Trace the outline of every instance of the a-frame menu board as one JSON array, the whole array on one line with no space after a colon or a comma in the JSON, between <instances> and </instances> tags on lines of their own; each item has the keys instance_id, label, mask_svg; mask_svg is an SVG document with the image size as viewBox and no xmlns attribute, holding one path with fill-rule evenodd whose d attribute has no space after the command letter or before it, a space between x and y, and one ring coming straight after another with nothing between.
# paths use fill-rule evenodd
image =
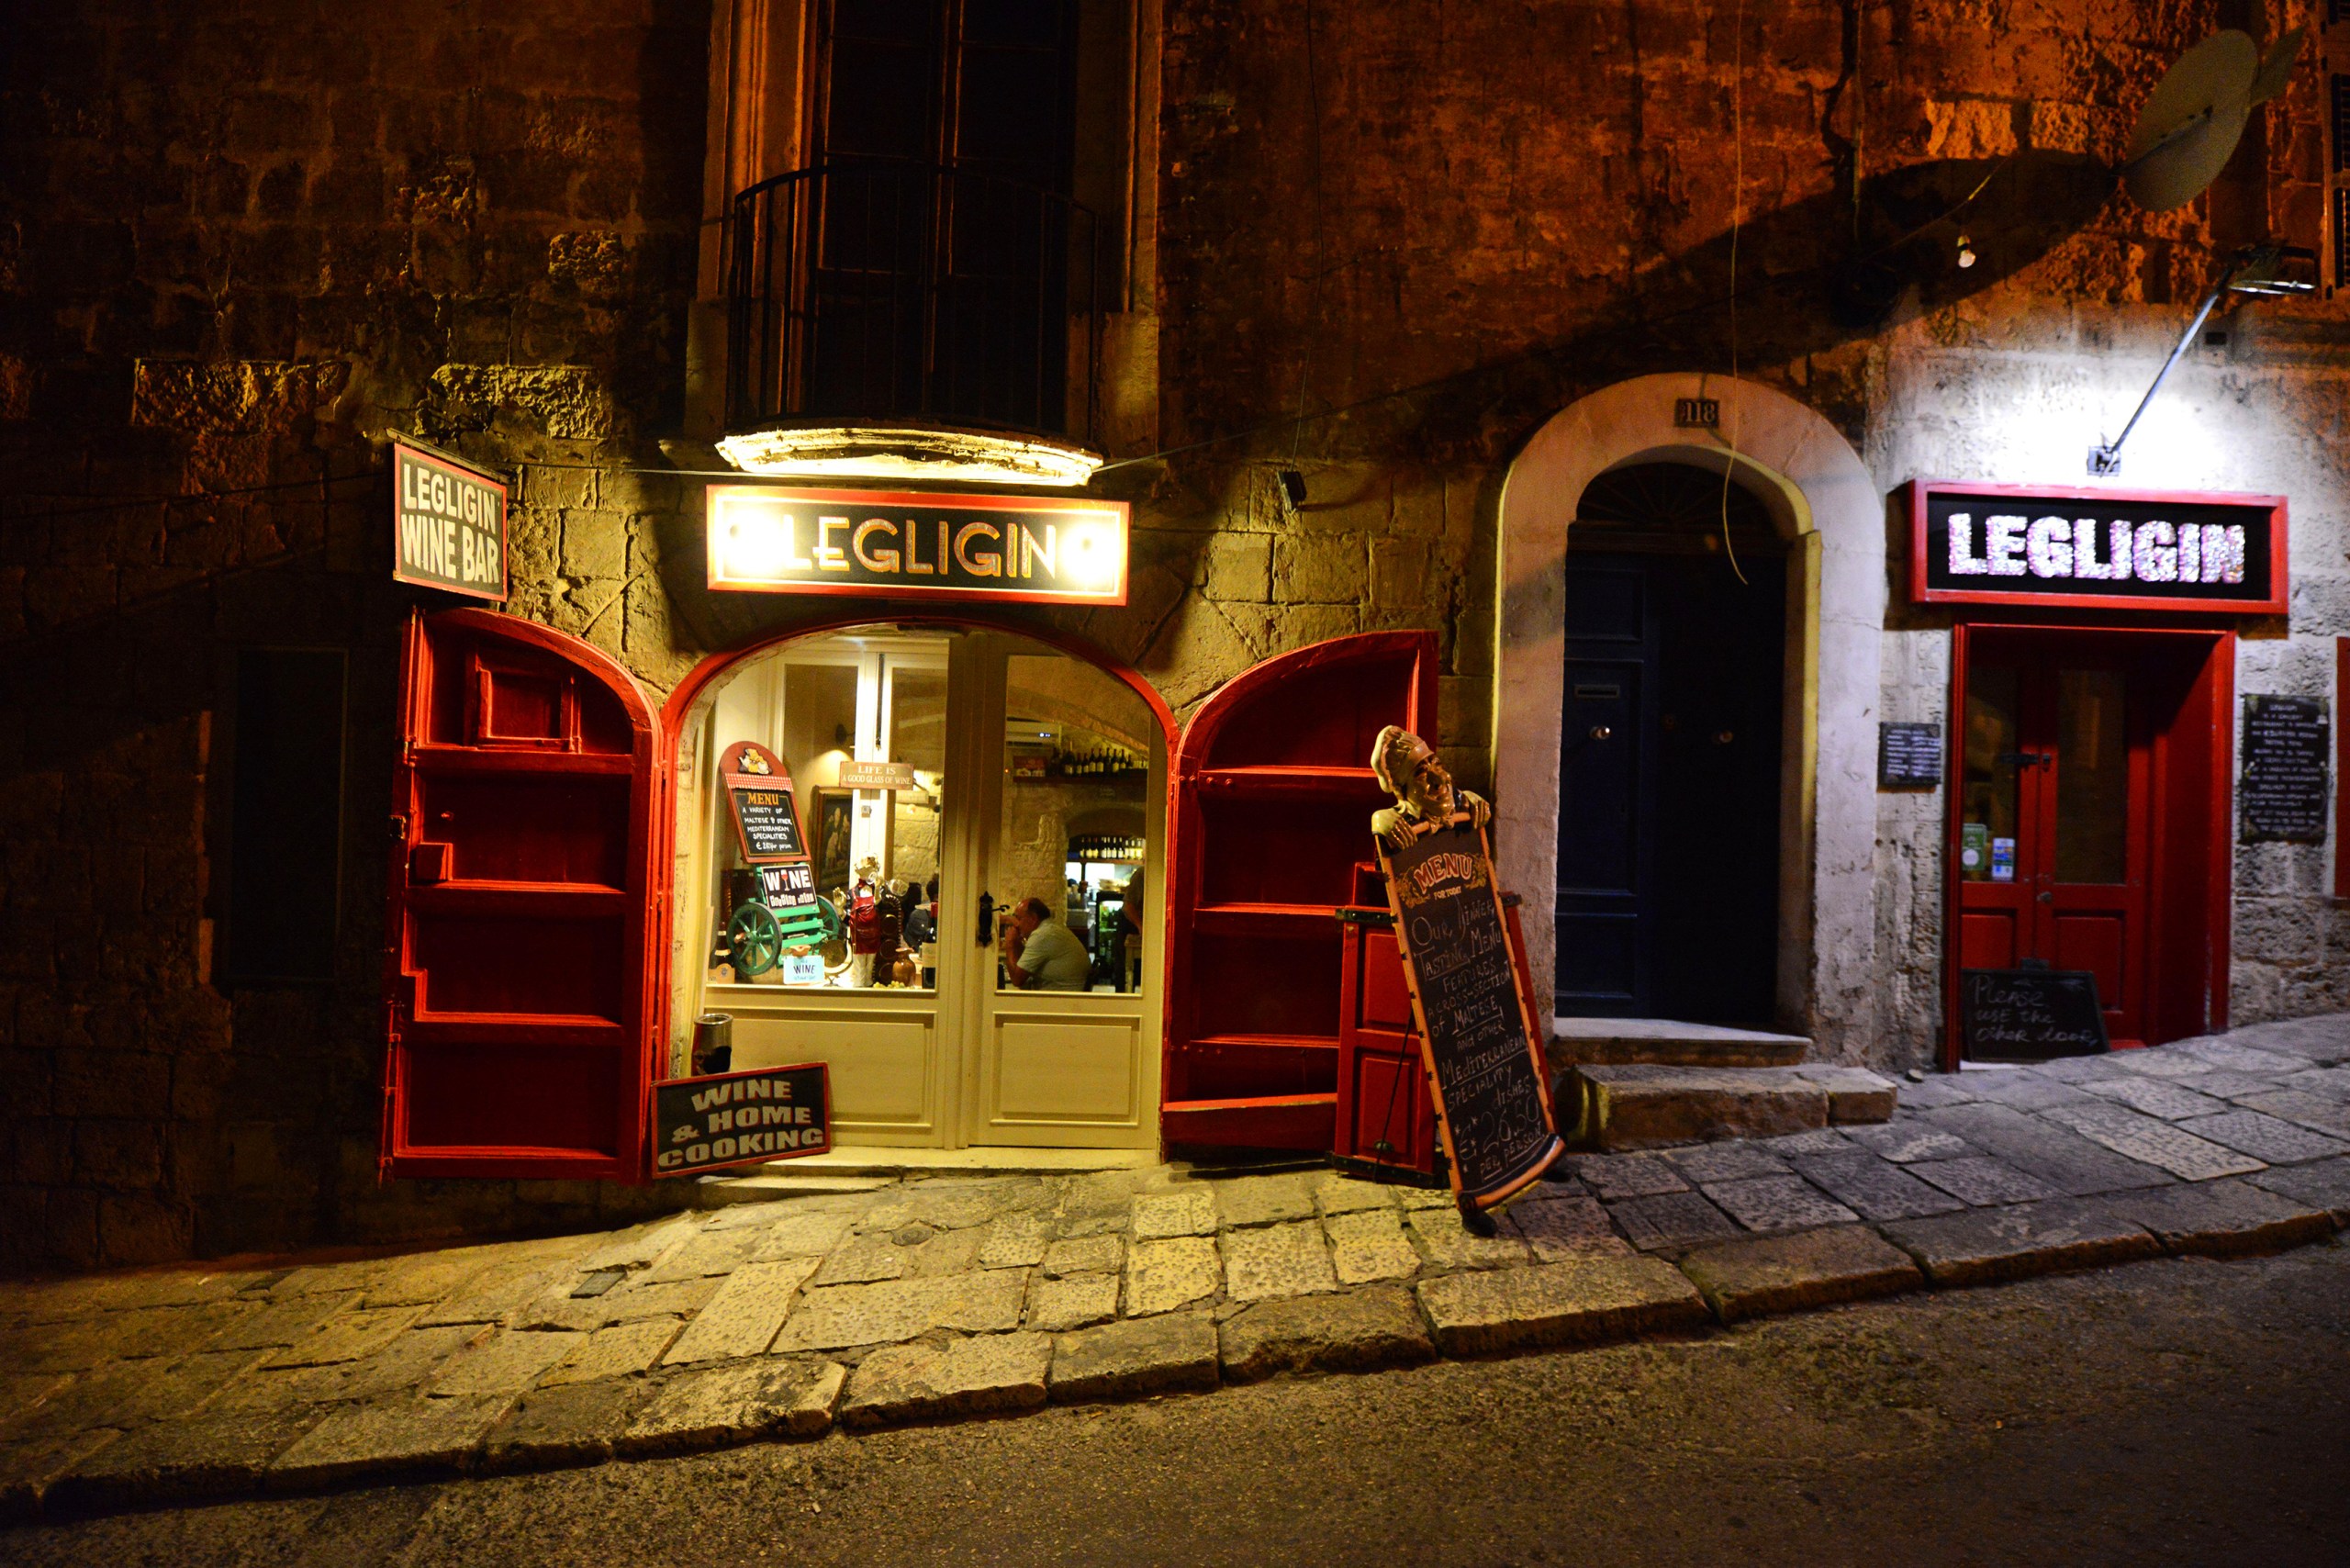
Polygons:
<instances>
[{"instance_id":1,"label":"a-frame menu board","mask_svg":"<svg viewBox=\"0 0 2350 1568\"><path fill-rule=\"evenodd\" d=\"M1453 1187L1465 1214L1499 1205L1541 1176L1561 1154L1540 1046L1513 959L1505 912L1483 834L1464 812L1441 828L1429 823L1402 850L1379 852Z\"/></svg>"}]
</instances>

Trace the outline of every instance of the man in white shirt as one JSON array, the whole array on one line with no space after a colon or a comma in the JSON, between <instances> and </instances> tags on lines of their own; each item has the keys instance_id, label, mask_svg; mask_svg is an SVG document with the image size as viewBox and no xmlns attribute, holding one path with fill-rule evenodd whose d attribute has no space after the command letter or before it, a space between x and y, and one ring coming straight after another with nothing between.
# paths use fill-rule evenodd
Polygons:
<instances>
[{"instance_id":1,"label":"man in white shirt","mask_svg":"<svg viewBox=\"0 0 2350 1568\"><path fill-rule=\"evenodd\" d=\"M1082 991L1088 989L1091 962L1078 936L1058 919L1041 899L1032 897L1017 906L1010 919L1003 949L1005 971L1014 986L1023 989Z\"/></svg>"}]
</instances>

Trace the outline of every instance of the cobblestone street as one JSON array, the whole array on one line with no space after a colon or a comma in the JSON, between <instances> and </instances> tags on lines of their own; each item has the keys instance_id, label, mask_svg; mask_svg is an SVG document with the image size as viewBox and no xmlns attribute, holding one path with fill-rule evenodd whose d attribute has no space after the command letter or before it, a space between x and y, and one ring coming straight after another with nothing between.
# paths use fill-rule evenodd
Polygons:
<instances>
[{"instance_id":1,"label":"cobblestone street","mask_svg":"<svg viewBox=\"0 0 2350 1568\"><path fill-rule=\"evenodd\" d=\"M1465 1232L1446 1193L1303 1170L1217 1177L1175 1166L1064 1177L890 1180L808 1176L801 1193L711 1185L719 1204L619 1232L262 1268L164 1270L8 1285L0 1295L0 1477L11 1517L62 1517L183 1499L576 1464L1249 1383L1286 1372L1394 1365L1683 1331L1846 1300L2185 1254L2266 1252L2330 1238L2350 1210L2350 1019L2337 1014L2132 1053L1907 1082L1891 1123L1628 1155L1586 1155L1508 1209L1496 1238Z\"/></svg>"}]
</instances>

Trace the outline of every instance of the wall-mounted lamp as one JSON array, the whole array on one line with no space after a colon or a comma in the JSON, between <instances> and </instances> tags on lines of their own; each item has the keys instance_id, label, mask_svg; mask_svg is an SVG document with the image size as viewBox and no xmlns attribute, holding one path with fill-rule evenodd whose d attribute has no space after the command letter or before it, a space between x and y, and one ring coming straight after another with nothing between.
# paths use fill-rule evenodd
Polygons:
<instances>
[{"instance_id":1,"label":"wall-mounted lamp","mask_svg":"<svg viewBox=\"0 0 2350 1568\"><path fill-rule=\"evenodd\" d=\"M1292 512L1302 508L1307 498L1306 481L1301 471L1292 468L1284 468L1278 471L1277 479L1288 510Z\"/></svg>"},{"instance_id":2,"label":"wall-mounted lamp","mask_svg":"<svg viewBox=\"0 0 2350 1568\"><path fill-rule=\"evenodd\" d=\"M2120 473L2122 445L2220 300L2230 292L2261 297L2309 293L2316 287L2317 256L2311 250L2265 242L2244 248L2232 258L2221 278L2205 298L2117 439L2091 448L2087 466L2091 475L2109 476Z\"/></svg>"}]
</instances>

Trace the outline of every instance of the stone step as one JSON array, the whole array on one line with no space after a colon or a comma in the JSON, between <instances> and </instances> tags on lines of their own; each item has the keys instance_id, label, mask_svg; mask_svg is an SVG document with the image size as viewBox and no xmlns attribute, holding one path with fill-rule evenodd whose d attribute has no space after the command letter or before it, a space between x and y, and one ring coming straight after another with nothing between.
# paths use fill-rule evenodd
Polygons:
<instances>
[{"instance_id":1,"label":"stone step","mask_svg":"<svg viewBox=\"0 0 2350 1568\"><path fill-rule=\"evenodd\" d=\"M1580 1065L1561 1080L1561 1114L1573 1121L1577 1147L1613 1150L1646 1148L1730 1138L1766 1137L1815 1130L1835 1124L1883 1122L1891 1118L1897 1099L1894 1082L1866 1070L1826 1064L1780 1068L1695 1067L1650 1063Z\"/></svg>"},{"instance_id":2,"label":"stone step","mask_svg":"<svg viewBox=\"0 0 2350 1568\"><path fill-rule=\"evenodd\" d=\"M1734 1068L1785 1068L1803 1063L1812 1042L1805 1036L1661 1019L1555 1017L1552 1055L1555 1064L1648 1064Z\"/></svg>"}]
</instances>

